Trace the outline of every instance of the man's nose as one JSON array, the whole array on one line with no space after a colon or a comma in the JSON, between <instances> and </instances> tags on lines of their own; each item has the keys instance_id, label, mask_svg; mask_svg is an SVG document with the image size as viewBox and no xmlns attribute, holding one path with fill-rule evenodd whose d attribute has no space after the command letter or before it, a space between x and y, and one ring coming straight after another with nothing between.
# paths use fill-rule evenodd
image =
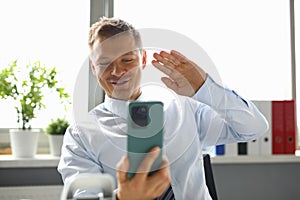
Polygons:
<instances>
[{"instance_id":1,"label":"man's nose","mask_svg":"<svg viewBox=\"0 0 300 200\"><path fill-rule=\"evenodd\" d=\"M111 65L112 69L111 71L111 75L113 75L119 77L120 77L126 73L126 69L117 63L115 62L114 61Z\"/></svg>"}]
</instances>

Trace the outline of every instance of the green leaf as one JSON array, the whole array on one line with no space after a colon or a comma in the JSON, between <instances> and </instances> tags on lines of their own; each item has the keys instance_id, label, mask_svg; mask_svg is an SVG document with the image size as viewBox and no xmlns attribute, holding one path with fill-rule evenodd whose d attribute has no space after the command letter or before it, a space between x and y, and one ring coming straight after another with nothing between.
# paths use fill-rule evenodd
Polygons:
<instances>
[{"instance_id":1,"label":"green leaf","mask_svg":"<svg viewBox=\"0 0 300 200\"><path fill-rule=\"evenodd\" d=\"M69 125L69 122L64 118L58 118L54 120L52 119L50 124L46 127L46 133L50 135L64 135Z\"/></svg>"},{"instance_id":2,"label":"green leaf","mask_svg":"<svg viewBox=\"0 0 300 200\"><path fill-rule=\"evenodd\" d=\"M14 60L5 68L0 72L0 98L5 99L12 99L17 102L18 106L15 107L17 115L17 121L23 129L31 128L30 124L32 119L36 117L36 111L41 109L45 109L46 107L43 103L44 97L52 91L57 93L61 103L65 104L70 103L69 99L70 97L63 87L56 87L59 82L57 79L57 72L56 67L51 68L47 68L45 65L41 65L41 62L39 60L32 63L28 63L25 67L23 66L18 66L17 60Z\"/></svg>"}]
</instances>

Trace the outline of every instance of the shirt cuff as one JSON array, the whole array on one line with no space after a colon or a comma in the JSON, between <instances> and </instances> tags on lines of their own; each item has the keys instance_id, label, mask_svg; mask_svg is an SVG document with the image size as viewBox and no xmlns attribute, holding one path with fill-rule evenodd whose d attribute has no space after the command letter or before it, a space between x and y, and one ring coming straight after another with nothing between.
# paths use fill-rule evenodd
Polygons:
<instances>
[{"instance_id":1,"label":"shirt cuff","mask_svg":"<svg viewBox=\"0 0 300 200\"><path fill-rule=\"evenodd\" d=\"M207 77L205 81L201 87L196 92L192 98L196 100L206 104L211 105L212 101L212 96L215 91L215 88L224 90L224 88L216 83L215 82L209 74L207 74ZM218 87L220 88L217 88Z\"/></svg>"},{"instance_id":2,"label":"shirt cuff","mask_svg":"<svg viewBox=\"0 0 300 200\"><path fill-rule=\"evenodd\" d=\"M248 105L247 101L245 100L241 97L235 92L234 91L224 87L213 80L212 77L207 74L207 78L204 83L201 87L195 94L192 98L198 101L208 105L212 107L213 108L224 108L226 104L226 103L230 103L234 101L236 105L236 99L239 99L240 105L243 106Z\"/></svg>"}]
</instances>

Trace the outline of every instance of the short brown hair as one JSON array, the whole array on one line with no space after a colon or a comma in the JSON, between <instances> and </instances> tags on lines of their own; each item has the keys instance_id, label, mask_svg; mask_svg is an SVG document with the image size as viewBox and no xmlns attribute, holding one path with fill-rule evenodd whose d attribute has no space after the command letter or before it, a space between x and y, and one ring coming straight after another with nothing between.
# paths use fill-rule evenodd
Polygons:
<instances>
[{"instance_id":1,"label":"short brown hair","mask_svg":"<svg viewBox=\"0 0 300 200\"><path fill-rule=\"evenodd\" d=\"M130 32L133 36L135 40L136 45L140 48L142 47L142 43L140 33L130 24L122 20L117 18L113 18L101 17L100 20L93 24L90 29L89 32L88 44L91 51L93 48L94 42L101 37L108 38L123 32Z\"/></svg>"}]
</instances>

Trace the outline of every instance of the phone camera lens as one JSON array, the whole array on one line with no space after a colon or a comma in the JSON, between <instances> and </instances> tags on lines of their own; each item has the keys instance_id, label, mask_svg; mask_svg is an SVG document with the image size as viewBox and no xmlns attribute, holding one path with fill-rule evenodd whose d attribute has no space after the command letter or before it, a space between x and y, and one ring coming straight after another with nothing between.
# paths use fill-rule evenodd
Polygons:
<instances>
[{"instance_id":1,"label":"phone camera lens","mask_svg":"<svg viewBox=\"0 0 300 200\"><path fill-rule=\"evenodd\" d=\"M132 108L132 119L135 124L139 126L143 127L147 126L148 122L148 108L145 106L137 106Z\"/></svg>"},{"instance_id":2,"label":"phone camera lens","mask_svg":"<svg viewBox=\"0 0 300 200\"><path fill-rule=\"evenodd\" d=\"M142 107L142 106L138 108L137 113L139 115L143 117L147 116L147 108L146 107Z\"/></svg>"}]
</instances>

